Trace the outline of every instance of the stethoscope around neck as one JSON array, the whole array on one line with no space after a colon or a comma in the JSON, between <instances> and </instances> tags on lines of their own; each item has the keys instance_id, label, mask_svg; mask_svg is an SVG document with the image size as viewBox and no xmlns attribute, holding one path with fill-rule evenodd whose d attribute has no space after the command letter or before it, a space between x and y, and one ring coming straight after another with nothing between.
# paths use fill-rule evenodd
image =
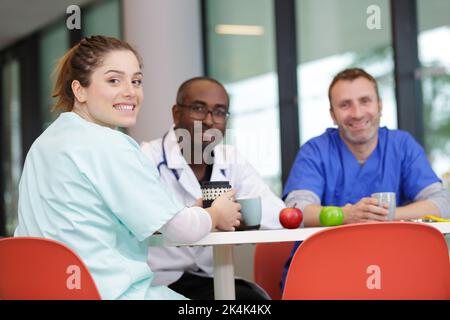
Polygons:
<instances>
[{"instance_id":1,"label":"stethoscope around neck","mask_svg":"<svg viewBox=\"0 0 450 320\"><path fill-rule=\"evenodd\" d=\"M172 173L177 180L181 179L176 169L172 169L167 166L167 159L165 147L165 140L169 132L168 130L164 135L162 139L161 146L162 144L162 161L158 163L157 168L158 171L161 176L160 166L165 165ZM221 173L226 177L225 170L226 169L220 169Z\"/></svg>"}]
</instances>

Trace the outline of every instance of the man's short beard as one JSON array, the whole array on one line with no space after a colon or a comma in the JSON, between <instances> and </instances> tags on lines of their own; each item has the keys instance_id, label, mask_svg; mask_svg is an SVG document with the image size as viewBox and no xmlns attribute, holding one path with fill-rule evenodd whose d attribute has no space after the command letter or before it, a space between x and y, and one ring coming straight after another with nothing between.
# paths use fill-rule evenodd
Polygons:
<instances>
[{"instance_id":1,"label":"man's short beard","mask_svg":"<svg viewBox=\"0 0 450 320\"><path fill-rule=\"evenodd\" d=\"M351 142L352 144L359 145L365 144L372 140L376 137L379 127L380 123L380 119L378 119L377 123L377 127L375 127L371 128L372 131L369 137L363 140L359 140L359 139L353 137L351 132L349 132L349 130L344 127L342 128L343 134L347 140Z\"/></svg>"}]
</instances>

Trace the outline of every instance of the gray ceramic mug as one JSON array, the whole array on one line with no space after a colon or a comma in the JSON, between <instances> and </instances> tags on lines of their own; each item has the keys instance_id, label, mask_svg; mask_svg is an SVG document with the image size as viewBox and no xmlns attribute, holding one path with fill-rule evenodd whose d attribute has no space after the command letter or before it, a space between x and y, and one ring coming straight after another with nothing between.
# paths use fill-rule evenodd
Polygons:
<instances>
[{"instance_id":1,"label":"gray ceramic mug","mask_svg":"<svg viewBox=\"0 0 450 320\"><path fill-rule=\"evenodd\" d=\"M388 220L395 220L396 202L396 193L394 192L377 192L379 193L374 193L370 196L378 200L378 206L383 207L384 205L388 205L388 212L389 210L388 216Z\"/></svg>"},{"instance_id":2,"label":"gray ceramic mug","mask_svg":"<svg viewBox=\"0 0 450 320\"><path fill-rule=\"evenodd\" d=\"M240 210L242 218L241 226L235 229L238 230L250 230L259 229L261 221L262 211L261 201L261 197L254 197L240 198L235 200L241 205L241 210Z\"/></svg>"}]
</instances>

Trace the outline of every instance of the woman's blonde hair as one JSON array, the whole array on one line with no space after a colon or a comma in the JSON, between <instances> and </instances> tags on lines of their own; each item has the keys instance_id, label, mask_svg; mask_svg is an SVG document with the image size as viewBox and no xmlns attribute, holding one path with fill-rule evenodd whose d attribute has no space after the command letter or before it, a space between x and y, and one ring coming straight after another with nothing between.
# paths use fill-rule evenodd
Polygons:
<instances>
[{"instance_id":1,"label":"woman's blonde hair","mask_svg":"<svg viewBox=\"0 0 450 320\"><path fill-rule=\"evenodd\" d=\"M56 79L52 95L57 101L51 110L68 111L72 111L75 98L71 86L73 81L78 80L83 87L89 87L91 76L95 69L101 65L105 56L112 51L121 50L128 50L134 53L142 69L142 59L136 50L126 42L115 38L104 36L92 36L83 39L69 50L64 55L59 61L55 70Z\"/></svg>"}]
</instances>

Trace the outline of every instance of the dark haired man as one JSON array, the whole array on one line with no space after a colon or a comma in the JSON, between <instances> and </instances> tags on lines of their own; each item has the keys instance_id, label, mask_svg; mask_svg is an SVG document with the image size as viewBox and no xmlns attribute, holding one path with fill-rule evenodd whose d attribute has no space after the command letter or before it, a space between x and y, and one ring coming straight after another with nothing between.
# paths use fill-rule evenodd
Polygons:
<instances>
[{"instance_id":1,"label":"dark haired man","mask_svg":"<svg viewBox=\"0 0 450 320\"><path fill-rule=\"evenodd\" d=\"M285 207L283 201L274 195L252 166L230 145L219 144L224 136L229 113L229 97L223 85L216 80L205 77L197 77L185 81L179 88L175 104L172 108L174 127L167 132L163 138L142 144L142 151L157 164L161 180L181 203L192 205L202 196L200 186L201 181L228 181L236 191L236 198L261 196L262 214L261 229L281 229L278 219L278 213ZM214 299L212 247L191 247L175 248L149 247L149 263L156 276L153 284L163 284L191 299ZM249 299L256 300L268 298L267 294L255 284L241 279L235 279L236 299Z\"/></svg>"}]
</instances>

